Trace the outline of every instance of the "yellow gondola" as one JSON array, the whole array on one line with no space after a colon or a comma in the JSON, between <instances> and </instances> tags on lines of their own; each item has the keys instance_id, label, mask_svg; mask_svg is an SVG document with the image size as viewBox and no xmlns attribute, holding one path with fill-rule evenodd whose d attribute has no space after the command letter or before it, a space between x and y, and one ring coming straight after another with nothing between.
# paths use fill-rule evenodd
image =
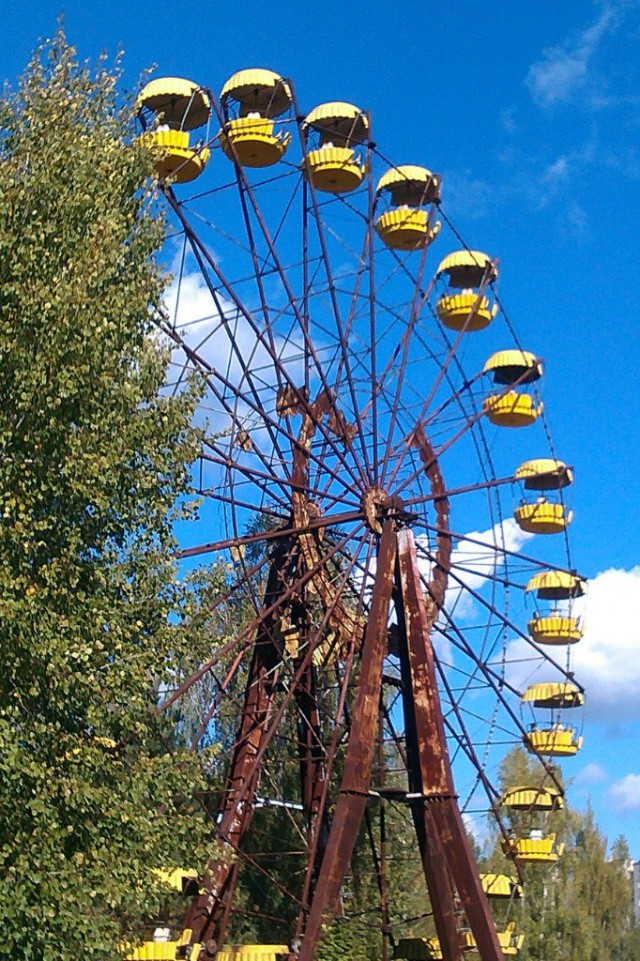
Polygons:
<instances>
[{"instance_id":1,"label":"yellow gondola","mask_svg":"<svg viewBox=\"0 0 640 961\"><path fill-rule=\"evenodd\" d=\"M484 293L486 286L497 278L497 268L488 255L478 251L461 250L448 255L438 266L436 276L447 275L447 291L437 302L436 309L440 322L449 329L469 332L482 330L490 324L497 312L497 306Z\"/></svg>"},{"instance_id":2,"label":"yellow gondola","mask_svg":"<svg viewBox=\"0 0 640 961\"><path fill-rule=\"evenodd\" d=\"M556 811L564 808L564 801L560 790L554 786L543 787L529 786L515 786L504 792L500 799L501 805L514 810L541 811Z\"/></svg>"},{"instance_id":3,"label":"yellow gondola","mask_svg":"<svg viewBox=\"0 0 640 961\"><path fill-rule=\"evenodd\" d=\"M489 421L496 426L509 427L520 427L529 426L535 422L542 412L542 403L536 403L533 398L526 394L522 394L515 391L510 391L502 395L491 395L484 400L483 409Z\"/></svg>"},{"instance_id":4,"label":"yellow gondola","mask_svg":"<svg viewBox=\"0 0 640 961\"><path fill-rule=\"evenodd\" d=\"M282 116L289 110L292 101L291 90L288 83L276 72L262 68L249 68L234 73L223 86L220 95L221 104L226 111L236 105L242 117L254 112L271 119Z\"/></svg>"},{"instance_id":5,"label":"yellow gondola","mask_svg":"<svg viewBox=\"0 0 640 961\"><path fill-rule=\"evenodd\" d=\"M228 121L224 129L219 132L219 140L223 151L229 160L237 160L241 167L262 168L274 165L282 159L290 143L290 134L277 130L274 121L260 118L246 117Z\"/></svg>"},{"instance_id":6,"label":"yellow gondola","mask_svg":"<svg viewBox=\"0 0 640 961\"><path fill-rule=\"evenodd\" d=\"M490 356L483 367L483 371L491 374L494 383L505 386L513 385L517 382L521 384L531 384L538 380L542 377L543 369L541 363L532 352L516 349L508 349L496 352Z\"/></svg>"},{"instance_id":7,"label":"yellow gondola","mask_svg":"<svg viewBox=\"0 0 640 961\"><path fill-rule=\"evenodd\" d=\"M192 869L187 869L177 868L170 871L162 869L155 869L154 874L162 881L174 889L186 896L198 893L199 888L197 872Z\"/></svg>"},{"instance_id":8,"label":"yellow gondola","mask_svg":"<svg viewBox=\"0 0 640 961\"><path fill-rule=\"evenodd\" d=\"M504 931L497 931L498 939L502 952L506 956L516 956L519 952L524 942L524 935L516 935L515 930L515 922L509 922ZM477 951L477 945L475 937L470 930L463 932L463 944L465 949L471 951Z\"/></svg>"},{"instance_id":9,"label":"yellow gondola","mask_svg":"<svg viewBox=\"0 0 640 961\"><path fill-rule=\"evenodd\" d=\"M581 749L583 738L575 734L575 730L571 727L557 723L548 728L535 728L523 735L523 741L528 751L539 756L562 757L574 756Z\"/></svg>"},{"instance_id":10,"label":"yellow gondola","mask_svg":"<svg viewBox=\"0 0 640 961\"><path fill-rule=\"evenodd\" d=\"M190 183L202 173L211 153L208 148L202 148L192 149L189 145L189 136L187 132L171 130L164 131L157 130L145 132L140 136L140 142L153 149L156 154L154 165L158 178L163 181L170 179L176 183Z\"/></svg>"},{"instance_id":11,"label":"yellow gondola","mask_svg":"<svg viewBox=\"0 0 640 961\"><path fill-rule=\"evenodd\" d=\"M575 684L568 682L542 682L528 687L523 694L522 699L523 703L530 703L534 707L556 709L565 709L583 706L585 700L584 695Z\"/></svg>"},{"instance_id":12,"label":"yellow gondola","mask_svg":"<svg viewBox=\"0 0 640 961\"><path fill-rule=\"evenodd\" d=\"M154 150L156 172L160 180L172 179L176 183L191 182L202 173L210 155L209 149L203 146L190 147L189 132L208 123L211 111L211 104L208 95L194 82L180 78L159 78L147 84L137 97L136 106L139 116L145 118L144 125L148 127L150 117L156 128L147 130L140 136L140 142Z\"/></svg>"},{"instance_id":13,"label":"yellow gondola","mask_svg":"<svg viewBox=\"0 0 640 961\"><path fill-rule=\"evenodd\" d=\"M566 487L572 483L573 477L572 471L563 462L553 459L539 459L525 462L515 472L515 478L523 482L525 491L536 491L539 495L535 501L524 500L514 511L514 516L520 528L528 533L549 534L563 532L572 520L573 515L563 502L555 499L549 499L550 493Z\"/></svg>"},{"instance_id":14,"label":"yellow gondola","mask_svg":"<svg viewBox=\"0 0 640 961\"><path fill-rule=\"evenodd\" d=\"M237 72L224 84L220 96L221 103L225 112L226 121L219 133L220 144L226 156L244 166L254 168L262 168L274 165L283 157L290 143L290 134L282 129L275 121L290 109L292 100L290 87L285 80L273 71L260 68L251 68Z\"/></svg>"},{"instance_id":15,"label":"yellow gondola","mask_svg":"<svg viewBox=\"0 0 640 961\"><path fill-rule=\"evenodd\" d=\"M547 616L534 616L527 625L530 636L536 643L544 645L564 645L577 643L582 637L584 630L578 617L566 616L557 613L553 613Z\"/></svg>"},{"instance_id":16,"label":"yellow gondola","mask_svg":"<svg viewBox=\"0 0 640 961\"><path fill-rule=\"evenodd\" d=\"M281 944L270 944L266 945L254 944L230 946L216 953L216 961L281 961L289 955L289 946Z\"/></svg>"},{"instance_id":17,"label":"yellow gondola","mask_svg":"<svg viewBox=\"0 0 640 961\"><path fill-rule=\"evenodd\" d=\"M537 597L541 599L555 601L576 598L584 595L586 586L584 580L571 572L560 570L547 570L534 575L525 586L525 592L535 592Z\"/></svg>"},{"instance_id":18,"label":"yellow gondola","mask_svg":"<svg viewBox=\"0 0 640 961\"><path fill-rule=\"evenodd\" d=\"M343 102L330 102L317 106L304 118L303 129L307 144L316 144L307 154L302 164L304 174L317 190L334 194L343 194L357 189L363 182L366 172L366 166L354 149L365 140L369 132L369 122L366 114L355 105Z\"/></svg>"},{"instance_id":19,"label":"yellow gondola","mask_svg":"<svg viewBox=\"0 0 640 961\"><path fill-rule=\"evenodd\" d=\"M520 390L520 386L532 384L542 376L542 365L531 352L519 350L504 350L493 354L484 365L483 372L491 374L494 384L513 388L505 393L492 393L483 401L483 409L489 421L497 426L512 427L520 427L532 425L542 413L543 405L524 391ZM518 390L511 386L518 383Z\"/></svg>"},{"instance_id":20,"label":"yellow gondola","mask_svg":"<svg viewBox=\"0 0 640 961\"><path fill-rule=\"evenodd\" d=\"M424 249L437 235L441 226L439 220L431 225L429 215L425 207L438 201L440 197L440 176L432 174L427 168L411 165L406 165L390 169L379 180L376 190L377 197L385 195L389 197L392 207L381 214L375 222L376 231L385 245L391 249L408 250Z\"/></svg>"},{"instance_id":21,"label":"yellow gondola","mask_svg":"<svg viewBox=\"0 0 640 961\"><path fill-rule=\"evenodd\" d=\"M496 265L488 255L480 251L468 250L459 250L448 255L439 263L435 276L439 277L443 274L447 274L449 286L457 288L478 287L484 282L491 282L497 278L498 272Z\"/></svg>"},{"instance_id":22,"label":"yellow gondola","mask_svg":"<svg viewBox=\"0 0 640 961\"><path fill-rule=\"evenodd\" d=\"M564 504L549 502L545 497L539 497L535 503L523 503L514 510L514 517L520 529L526 532L536 534L547 534L562 533L571 522L573 517L572 511L568 510Z\"/></svg>"},{"instance_id":23,"label":"yellow gondola","mask_svg":"<svg viewBox=\"0 0 640 961\"><path fill-rule=\"evenodd\" d=\"M565 488L573 483L573 470L560 460L548 458L539 458L523 462L517 469L514 475L517 480L523 481L525 489L539 491L551 491Z\"/></svg>"},{"instance_id":24,"label":"yellow gondola","mask_svg":"<svg viewBox=\"0 0 640 961\"><path fill-rule=\"evenodd\" d=\"M427 937L425 938L404 938L399 940L394 949L393 955L394 959L405 959L405 961L442 961L443 956L438 937Z\"/></svg>"},{"instance_id":25,"label":"yellow gondola","mask_svg":"<svg viewBox=\"0 0 640 961\"><path fill-rule=\"evenodd\" d=\"M523 894L522 886L517 879L503 874L485 873L481 873L480 878L483 889L486 895L491 898L508 899L516 898L517 899L522 898Z\"/></svg>"},{"instance_id":26,"label":"yellow gondola","mask_svg":"<svg viewBox=\"0 0 640 961\"><path fill-rule=\"evenodd\" d=\"M131 950L127 957L127 961L174 961L179 942L169 941L160 942L150 941L143 943L137 947Z\"/></svg>"},{"instance_id":27,"label":"yellow gondola","mask_svg":"<svg viewBox=\"0 0 640 961\"><path fill-rule=\"evenodd\" d=\"M211 105L209 97L205 91L194 82L182 78L168 77L155 79L146 84L136 99L136 109L138 113L144 110L148 111L162 124L173 130L181 130L190 131L203 126L208 122L211 112Z\"/></svg>"},{"instance_id":28,"label":"yellow gondola","mask_svg":"<svg viewBox=\"0 0 640 961\"><path fill-rule=\"evenodd\" d=\"M145 942L130 950L126 956L126 961L175 961L176 956L184 957L189 961L197 961L201 951L201 944L195 944L188 947L190 938L192 933L191 929L185 929L181 937L178 941L169 940L169 929L161 928L156 931L160 939ZM186 949L187 955L183 954Z\"/></svg>"},{"instance_id":29,"label":"yellow gondola","mask_svg":"<svg viewBox=\"0 0 640 961\"><path fill-rule=\"evenodd\" d=\"M564 844L558 841L555 833L544 836L541 831L531 831L532 835L528 838L512 838L501 842L503 851L507 856L511 857L517 862L541 862L552 863L557 862L564 852Z\"/></svg>"}]
</instances>

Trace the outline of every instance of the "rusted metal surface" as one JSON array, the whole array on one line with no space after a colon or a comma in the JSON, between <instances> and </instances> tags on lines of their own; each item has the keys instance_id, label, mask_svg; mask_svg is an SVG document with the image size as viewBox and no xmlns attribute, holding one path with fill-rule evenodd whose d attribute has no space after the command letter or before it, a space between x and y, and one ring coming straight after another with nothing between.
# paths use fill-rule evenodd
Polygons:
<instances>
[{"instance_id":1,"label":"rusted metal surface","mask_svg":"<svg viewBox=\"0 0 640 961\"><path fill-rule=\"evenodd\" d=\"M325 610L332 612L326 641L321 650L321 654L330 656L332 652L338 653L346 640L355 637L361 639L364 635L364 618L355 614L338 594L332 582L329 570L323 560L318 539L321 528L314 529L313 522L317 522L320 516L316 506L303 492L308 483L309 467L309 453L318 425L324 418L333 413L333 425L329 428L333 433L338 425L345 429L345 418L336 412L336 408L325 391L321 391L316 399L302 415L302 422L297 440L292 449L292 479L294 487L291 493L293 525L301 530L297 538L300 552L301 571L315 571L307 586L307 592L317 594Z\"/></svg>"},{"instance_id":2,"label":"rusted metal surface","mask_svg":"<svg viewBox=\"0 0 640 961\"><path fill-rule=\"evenodd\" d=\"M225 909L233 890L237 876L237 869L233 857L233 849L240 846L250 824L261 773L255 762L267 734L269 715L277 683L277 674L274 670L278 664L279 654L273 642L273 621L270 617L262 622L256 640L247 682L243 709L232 755L225 792L215 834L228 849L228 854L216 855L208 862L203 881L204 892L193 899L185 921L185 927L192 930L191 942L208 944L212 947L221 943L224 936L224 924L229 913ZM280 590L282 576L290 562L288 543L283 541L269 572L265 601L267 607L272 605Z\"/></svg>"},{"instance_id":3,"label":"rusted metal surface","mask_svg":"<svg viewBox=\"0 0 640 961\"><path fill-rule=\"evenodd\" d=\"M476 939L482 961L502 961L502 955L487 900L484 894L455 796L430 634L443 604L449 560L450 540L445 533L439 535L439 547L426 602L423 595L413 535L409 530L399 532L397 580L401 597L402 633L406 641L404 671L406 689L405 712L410 785L421 796L412 805L436 925L445 961L460 961L462 953L456 919L456 893ZM447 530L444 506L437 527Z\"/></svg>"},{"instance_id":4,"label":"rusted metal surface","mask_svg":"<svg viewBox=\"0 0 640 961\"><path fill-rule=\"evenodd\" d=\"M450 541L443 537L438 556L441 567L434 567L432 594L428 608L424 603L412 534L405 529L398 534L398 566L396 571L399 648L404 695L403 700L409 787L410 794L417 795L411 806L426 881L434 914L436 929L445 961L461 961L462 953L454 891L448 869L446 854L429 803L433 799L443 800L453 795L453 783L449 765L442 716L436 711L439 707L429 632L437 618L446 588L446 572L449 563ZM440 488L442 480L434 464L430 466L432 487ZM446 514L445 503L440 502L440 512Z\"/></svg>"},{"instance_id":5,"label":"rusted metal surface","mask_svg":"<svg viewBox=\"0 0 640 961\"><path fill-rule=\"evenodd\" d=\"M339 906L342 885L361 822L365 815L380 889L384 961L388 951L387 845L384 804L381 800L379 854L375 848L371 819L365 814L375 748L380 786L384 792L382 669L387 650L389 611L394 598L397 615L407 742L397 747L407 764L411 808L445 961L462 961L456 895L460 896L484 961L501 958L456 802L429 634L443 606L450 560L449 504L437 458L483 415L472 418L437 451L426 438L427 414L464 333L464 327L451 347L412 430L395 443L412 333L434 284L421 286L427 248L421 252L407 325L384 371L378 371L374 214L377 194L369 176L367 228L349 309L343 313L330 261L321 209L312 181L303 180L303 292L295 296L275 246L280 227L271 235L251 185L230 144L258 298L256 316L248 309L192 227L170 188L166 190L229 338L234 361L241 371L242 409L260 421L275 456L266 455L229 398L241 396L238 386L183 345L189 359L203 371L209 389L233 427L229 451L212 441L209 461L268 492L256 510L270 521L279 516L281 529L242 537L233 511L233 537L182 551L182 558L262 541L275 546L264 604L253 594L257 618L221 651L234 657L221 688L226 690L246 649L252 659L216 835L230 853L210 859L202 893L194 899L186 924L207 959L222 947L241 861L253 862L241 847L250 825L267 746L287 712L295 717L302 806L307 847L302 898L296 898L301 961L313 959L323 923ZM310 292L320 269L308 269L311 218L315 223L341 360L329 380L310 334ZM295 383L276 341L275 312L268 301L264 278L267 262L283 287L286 311L294 317L302 336L304 384ZM330 541L343 522L380 545L374 569L369 555L358 602L343 588L358 555L340 583L341 546ZM405 507L433 500L437 549L428 591L423 595L412 535L398 526L413 523ZM237 342L222 300L228 299L273 363L275 404L265 410L260 385ZM359 308L365 272L369 281L369 400L361 407L362 382L351 362L350 327ZM337 719L325 746L318 702L317 669L331 664L338 678ZM332 822L328 824L329 786L348 712L357 657L360 667L341 784ZM397 382L381 438L378 404L386 376L398 359ZM402 504L398 493L426 475L432 492ZM231 481L218 500L251 510ZM407 476L400 473L412 447L417 448L422 465ZM211 667L212 659L167 699L167 706ZM247 467L235 460L235 451L253 452L258 466ZM487 273L465 326L471 322L490 278ZM294 94L294 109L304 157L307 149ZM214 94L208 93L221 125L226 121ZM216 698L197 734L198 741L216 708ZM276 701L274 695L279 670L286 683ZM336 402L339 396L350 406L350 421ZM366 144L370 169L374 144ZM258 253L261 237L268 253Z\"/></svg>"},{"instance_id":6,"label":"rusted metal surface","mask_svg":"<svg viewBox=\"0 0 640 961\"><path fill-rule=\"evenodd\" d=\"M202 943L202 957L211 956L223 943L239 866L232 854L241 851L243 840L251 822L265 748L288 701L295 697L298 714L298 743L302 797L312 864L310 882L324 860L326 833L326 757L321 738L312 654L325 658L348 642L355 651L361 647L365 624L364 618L345 604L340 585L334 583L327 564L336 549L322 550L323 526L319 512L304 494L308 481L310 447L318 425L331 413L329 429L347 443L353 438L343 417L337 414L325 391L310 405L304 393L287 389L280 414L289 417L294 411L302 416L300 431L292 446L291 521L276 533L277 540L255 642L253 658L223 802L217 822L216 835L230 853L210 859L205 876L203 893L194 898L184 924L191 930L191 944ZM273 726L268 725L277 676L275 669L284 656L296 661L297 667L289 695L279 709ZM321 627L325 639L310 648L308 605L311 597L318 597L324 612ZM306 638L304 658L298 658L303 632ZM381 642L381 659L387 646Z\"/></svg>"},{"instance_id":7,"label":"rusted metal surface","mask_svg":"<svg viewBox=\"0 0 640 961\"><path fill-rule=\"evenodd\" d=\"M390 924L388 896L386 806L385 800L381 797L380 804L380 827L378 871L380 894L381 922L381 961L389 961L389 942L392 937ZM386 765L384 746L384 711L382 702L379 709L378 730L378 753L377 762L379 787L383 788L385 783ZM391 945L395 944L392 939Z\"/></svg>"},{"instance_id":8,"label":"rusted metal surface","mask_svg":"<svg viewBox=\"0 0 640 961\"><path fill-rule=\"evenodd\" d=\"M300 686L296 691L298 747L301 795L313 881L317 878L318 869L323 857L328 833L328 821L326 810L322 810L322 799L325 791L327 775L326 760L326 750L323 744L317 700L317 686L314 666L310 665L304 672Z\"/></svg>"},{"instance_id":9,"label":"rusted metal surface","mask_svg":"<svg viewBox=\"0 0 640 961\"><path fill-rule=\"evenodd\" d=\"M386 653L387 629L392 590L396 549L395 527L392 521L386 520L383 528L369 615L363 646L359 681L353 712L353 718L341 784L325 853L311 905L298 961L312 961L325 916L330 915L338 901L343 880L353 849L366 804L370 782L378 719L383 661Z\"/></svg>"}]
</instances>

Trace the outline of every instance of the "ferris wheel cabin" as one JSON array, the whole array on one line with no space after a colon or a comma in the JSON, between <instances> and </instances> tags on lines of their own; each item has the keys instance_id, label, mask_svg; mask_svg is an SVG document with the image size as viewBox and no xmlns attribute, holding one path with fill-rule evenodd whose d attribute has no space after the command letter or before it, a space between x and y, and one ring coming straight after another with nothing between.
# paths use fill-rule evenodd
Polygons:
<instances>
[{"instance_id":1,"label":"ferris wheel cabin","mask_svg":"<svg viewBox=\"0 0 640 961\"><path fill-rule=\"evenodd\" d=\"M558 460L547 458L525 461L515 472L515 478L523 482L524 496L520 504L514 511L514 516L520 529L532 534L551 534L563 532L574 517L571 511L567 509L560 492L573 482L573 473L567 465ZM533 491L537 496L533 498L528 491Z\"/></svg>"},{"instance_id":2,"label":"ferris wheel cabin","mask_svg":"<svg viewBox=\"0 0 640 961\"><path fill-rule=\"evenodd\" d=\"M530 579L525 588L526 592L535 593L537 599L550 602L550 611L541 614L537 613L528 623L529 633L535 642L544 645L564 645L576 643L581 639L584 630L579 617L572 615L571 602L585 594L585 582L578 576L566 571L542 571ZM565 605L565 609L560 609L559 604Z\"/></svg>"},{"instance_id":3,"label":"ferris wheel cabin","mask_svg":"<svg viewBox=\"0 0 640 961\"><path fill-rule=\"evenodd\" d=\"M493 354L484 365L483 371L492 375L493 384L511 389L498 393L492 393L483 401L483 409L489 421L496 426L509 427L522 427L532 425L541 414L543 407L542 402L525 390L542 377L542 365L531 352L519 350L504 350Z\"/></svg>"},{"instance_id":4,"label":"ferris wheel cabin","mask_svg":"<svg viewBox=\"0 0 640 961\"><path fill-rule=\"evenodd\" d=\"M515 931L515 922L508 923L504 930L497 932L498 939L503 955L508 956L516 956L519 952L524 942L524 935L517 935ZM471 931L465 931L463 934L463 945L465 950L477 953L478 949L475 937Z\"/></svg>"},{"instance_id":5,"label":"ferris wheel cabin","mask_svg":"<svg viewBox=\"0 0 640 961\"><path fill-rule=\"evenodd\" d=\"M451 330L470 332L482 330L488 326L497 314L498 307L486 294L487 287L498 277L497 264L483 252L464 249L450 254L441 261L436 272L436 277L447 276L446 293L437 301L436 310L439 319L444 326Z\"/></svg>"},{"instance_id":6,"label":"ferris wheel cabin","mask_svg":"<svg viewBox=\"0 0 640 961\"><path fill-rule=\"evenodd\" d=\"M329 102L318 105L304 118L303 129L308 151L303 161L303 170L307 178L316 190L333 194L349 193L362 185L368 168L356 149L363 144L369 134L369 121L367 115L355 105L344 102Z\"/></svg>"},{"instance_id":7,"label":"ferris wheel cabin","mask_svg":"<svg viewBox=\"0 0 640 961\"><path fill-rule=\"evenodd\" d=\"M523 703L528 703L537 708L559 709L567 709L584 706L585 700L584 695L575 684L568 682L543 682L531 685L526 689L522 697Z\"/></svg>"},{"instance_id":8,"label":"ferris wheel cabin","mask_svg":"<svg viewBox=\"0 0 640 961\"><path fill-rule=\"evenodd\" d=\"M507 875L491 873L481 873L480 878L483 889L485 893L488 897L503 900L520 899L523 895L523 890L522 885L517 879Z\"/></svg>"},{"instance_id":9,"label":"ferris wheel cabin","mask_svg":"<svg viewBox=\"0 0 640 961\"><path fill-rule=\"evenodd\" d=\"M442 951L438 937L415 938L404 938L400 939L395 947L393 955L394 959L404 959L404 961L442 961L443 957Z\"/></svg>"},{"instance_id":10,"label":"ferris wheel cabin","mask_svg":"<svg viewBox=\"0 0 640 961\"><path fill-rule=\"evenodd\" d=\"M267 69L254 68L237 71L224 85L220 94L220 100L225 119L224 124L218 134L221 147L226 156L243 167L262 168L272 166L281 160L290 144L291 136L277 120L290 111L292 101L290 88L286 81L276 73Z\"/></svg>"},{"instance_id":11,"label":"ferris wheel cabin","mask_svg":"<svg viewBox=\"0 0 640 961\"><path fill-rule=\"evenodd\" d=\"M543 787L529 786L515 786L504 792L500 799L501 806L518 811L543 811L547 812L560 810L564 808L564 802L561 792L554 786Z\"/></svg>"},{"instance_id":12,"label":"ferris wheel cabin","mask_svg":"<svg viewBox=\"0 0 640 961\"><path fill-rule=\"evenodd\" d=\"M532 831L532 836L525 838L515 838L502 841L502 848L505 855L520 863L555 863L561 858L564 852L564 843L558 842L556 833L551 833L545 836L540 832Z\"/></svg>"},{"instance_id":13,"label":"ferris wheel cabin","mask_svg":"<svg viewBox=\"0 0 640 961\"><path fill-rule=\"evenodd\" d=\"M380 238L388 248L408 251L426 248L436 237L441 227L440 221L432 222L432 214L427 208L439 203L441 177L432 173L427 168L410 165L391 168L379 179L376 190L377 197L388 201L388 208L376 219L375 228Z\"/></svg>"},{"instance_id":14,"label":"ferris wheel cabin","mask_svg":"<svg viewBox=\"0 0 640 961\"><path fill-rule=\"evenodd\" d=\"M160 181L169 180L178 183L188 183L197 178L203 171L210 156L210 150L201 142L192 147L190 143L190 132L201 127L208 126L211 110L210 100L205 91L192 81L179 78L159 78L147 84L137 97L136 106L139 118L144 130L140 138L141 143L152 148L155 155L155 170ZM205 143L209 137L205 134Z\"/></svg>"}]
</instances>

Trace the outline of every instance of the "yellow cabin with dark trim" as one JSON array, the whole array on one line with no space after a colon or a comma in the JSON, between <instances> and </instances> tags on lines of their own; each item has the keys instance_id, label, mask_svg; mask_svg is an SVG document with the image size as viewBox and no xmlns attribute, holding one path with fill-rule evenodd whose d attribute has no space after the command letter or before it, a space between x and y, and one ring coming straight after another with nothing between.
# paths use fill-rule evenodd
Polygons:
<instances>
[{"instance_id":1,"label":"yellow cabin with dark trim","mask_svg":"<svg viewBox=\"0 0 640 961\"><path fill-rule=\"evenodd\" d=\"M523 742L530 753L540 756L559 757L566 757L575 756L582 746L583 740L581 736L576 735L574 728L557 723L549 727L532 729L523 736Z\"/></svg>"},{"instance_id":2,"label":"yellow cabin with dark trim","mask_svg":"<svg viewBox=\"0 0 640 961\"><path fill-rule=\"evenodd\" d=\"M446 328L460 332L472 332L482 330L488 326L496 316L498 308L487 292L491 283L497 278L497 267L489 256L479 251L460 250L450 254L441 261L436 272L436 278L446 277L446 292L437 300L436 309L438 319Z\"/></svg>"},{"instance_id":3,"label":"yellow cabin with dark trim","mask_svg":"<svg viewBox=\"0 0 640 961\"><path fill-rule=\"evenodd\" d=\"M156 174L160 180L181 184L191 182L202 173L210 157L210 149L206 144L209 135L204 136L204 143L190 144L190 132L200 127L208 126L211 110L211 103L208 94L194 82L180 78L159 78L147 83L136 99L136 108L144 131L140 136L140 143L153 150Z\"/></svg>"},{"instance_id":4,"label":"yellow cabin with dark trim","mask_svg":"<svg viewBox=\"0 0 640 961\"><path fill-rule=\"evenodd\" d=\"M227 157L242 167L263 168L275 165L283 158L290 144L291 135L283 126L282 115L290 111L292 100L289 84L274 71L260 68L251 68L236 72L223 86L220 97L225 117L225 122L218 135L221 148Z\"/></svg>"},{"instance_id":5,"label":"yellow cabin with dark trim","mask_svg":"<svg viewBox=\"0 0 640 961\"><path fill-rule=\"evenodd\" d=\"M318 105L304 118L303 129L307 150L302 166L303 174L316 190L332 194L344 194L356 190L364 181L367 171L366 163L357 150L369 136L369 121L367 115L358 107L349 103L337 101Z\"/></svg>"},{"instance_id":6,"label":"yellow cabin with dark trim","mask_svg":"<svg viewBox=\"0 0 640 961\"><path fill-rule=\"evenodd\" d=\"M528 393L526 388L542 377L542 365L531 352L520 350L504 350L495 353L488 359L483 368L483 372L490 374L495 385L505 388L500 392L491 392L483 402L483 410L489 421L496 426L516 428L530 426L538 419L543 409L542 402L535 396Z\"/></svg>"},{"instance_id":7,"label":"yellow cabin with dark trim","mask_svg":"<svg viewBox=\"0 0 640 961\"><path fill-rule=\"evenodd\" d=\"M529 838L515 838L501 841L503 852L508 856L521 863L556 863L564 852L564 843L558 842L555 832L545 836L540 832L533 832Z\"/></svg>"},{"instance_id":8,"label":"yellow cabin with dark trim","mask_svg":"<svg viewBox=\"0 0 640 961\"><path fill-rule=\"evenodd\" d=\"M406 165L392 168L383 175L377 183L376 196L379 202L387 201L388 208L378 216L375 222L375 230L382 241L389 249L405 251L423 250L434 240L441 228L441 222L433 220L433 205L440 200L440 176L431 173L427 168L412 165Z\"/></svg>"}]
</instances>

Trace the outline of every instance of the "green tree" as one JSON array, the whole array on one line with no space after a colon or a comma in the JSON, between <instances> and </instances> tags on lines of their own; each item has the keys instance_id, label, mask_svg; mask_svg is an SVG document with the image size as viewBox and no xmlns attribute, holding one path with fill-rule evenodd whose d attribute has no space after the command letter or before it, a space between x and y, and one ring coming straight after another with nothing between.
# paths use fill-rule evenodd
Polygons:
<instances>
[{"instance_id":1,"label":"green tree","mask_svg":"<svg viewBox=\"0 0 640 961\"><path fill-rule=\"evenodd\" d=\"M173 684L187 659L197 662L209 640L198 633L198 597L175 579L172 524L187 512L188 466L196 454L196 437L190 425L197 394L193 385L176 398L162 391L169 357L152 330L165 281L156 261L164 226L153 210L149 155L131 139L132 109L117 100L118 67L81 65L61 32L37 52L15 93L6 93L0 104L0 483L2 503L0 537L0 642L3 650L0 689L0 956L18 960L113 959L116 943L139 938L167 894L152 869L201 861L206 822L191 798L202 777L198 764L176 741L173 719L156 715L158 692Z\"/></svg>"},{"instance_id":2,"label":"green tree","mask_svg":"<svg viewBox=\"0 0 640 961\"><path fill-rule=\"evenodd\" d=\"M637 957L637 935L632 928L632 903L631 884L628 873L629 854L624 839L618 839L609 852L607 841L596 825L590 808L584 813L579 812L567 805L563 811L545 815L514 811L511 820L518 835L526 834L530 824L555 832L566 847L563 857L555 864L523 864L524 900L494 909L499 928L508 920L515 920L518 931L525 936L521 961L628 961ZM516 748L505 757L500 770L501 787L549 784L540 765L521 748ZM513 875L513 869L504 859L497 841L485 861L485 869Z\"/></svg>"}]
</instances>

